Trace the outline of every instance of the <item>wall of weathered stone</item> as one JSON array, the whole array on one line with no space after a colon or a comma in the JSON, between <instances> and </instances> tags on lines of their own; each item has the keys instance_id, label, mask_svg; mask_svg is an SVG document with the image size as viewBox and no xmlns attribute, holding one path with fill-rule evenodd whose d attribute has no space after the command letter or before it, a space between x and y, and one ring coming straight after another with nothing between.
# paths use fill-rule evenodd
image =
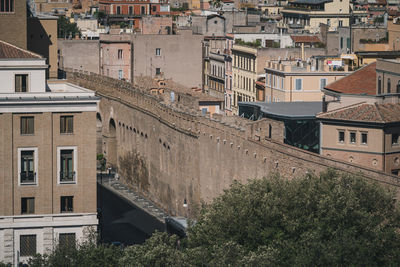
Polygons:
<instances>
[{"instance_id":1,"label":"wall of weathered stone","mask_svg":"<svg viewBox=\"0 0 400 267\"><path fill-rule=\"evenodd\" d=\"M143 90L132 88L130 84L93 74L89 75L76 73L68 75L69 80L74 83L96 91L101 98L99 109L103 125L103 152L110 153L108 141L109 123L111 117L116 123L116 128L118 163L119 171L122 175L121 179L131 186L140 188L142 192L172 214L186 215L193 212L202 201L210 201L221 193L235 180L245 182L249 179L264 177L274 172L278 172L285 177L290 178L310 172L317 173L331 167L350 173L358 173L367 179L377 181L382 184L400 186L399 178L374 170L321 156L286 145L279 141L267 137L270 122L266 120L262 121L234 124L226 120L222 122L218 120L202 116L196 111L188 109L184 112L171 105L164 104L161 99L148 94ZM140 177L122 177L134 173ZM185 198L188 204L188 208L183 207Z\"/></svg>"}]
</instances>

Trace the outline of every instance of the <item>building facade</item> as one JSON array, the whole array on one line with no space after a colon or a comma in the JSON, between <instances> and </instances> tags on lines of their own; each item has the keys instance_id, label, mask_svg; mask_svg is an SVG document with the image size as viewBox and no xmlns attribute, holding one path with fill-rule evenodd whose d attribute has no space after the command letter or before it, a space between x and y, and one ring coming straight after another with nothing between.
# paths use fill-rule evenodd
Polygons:
<instances>
[{"instance_id":1,"label":"building facade","mask_svg":"<svg viewBox=\"0 0 400 267\"><path fill-rule=\"evenodd\" d=\"M5 0L0 2L0 23L1 27L0 34L0 39L15 45L24 49L28 48L27 47L27 37L26 33L27 27L27 5L25 0Z\"/></svg>"},{"instance_id":2,"label":"building facade","mask_svg":"<svg viewBox=\"0 0 400 267\"><path fill-rule=\"evenodd\" d=\"M98 99L92 91L61 81L46 82L45 74L47 66L43 57L0 41L0 78L2 85L0 92L0 155L0 202L0 261L16 265L26 261L37 253L49 253L58 244L62 246L70 246L85 238L86 229L97 226L96 197L96 114Z\"/></svg>"},{"instance_id":3,"label":"building facade","mask_svg":"<svg viewBox=\"0 0 400 267\"><path fill-rule=\"evenodd\" d=\"M304 61L288 61L284 60L278 61L276 60L267 62L266 72L265 97L265 102L285 102L308 101L321 101L323 94L322 90L326 85L335 81L349 74L348 67L346 66L339 68L333 68L326 65L321 66L317 69L315 65L311 65Z\"/></svg>"}]
</instances>

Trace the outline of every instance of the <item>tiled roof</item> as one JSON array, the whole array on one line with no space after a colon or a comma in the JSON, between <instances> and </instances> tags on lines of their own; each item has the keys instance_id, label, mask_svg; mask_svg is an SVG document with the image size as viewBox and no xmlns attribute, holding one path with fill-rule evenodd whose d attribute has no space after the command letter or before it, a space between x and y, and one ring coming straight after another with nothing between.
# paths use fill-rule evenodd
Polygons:
<instances>
[{"instance_id":1,"label":"tiled roof","mask_svg":"<svg viewBox=\"0 0 400 267\"><path fill-rule=\"evenodd\" d=\"M346 121L376 123L385 123L400 122L400 104L394 104L390 103L386 104L372 104L360 103L328 112L320 113L316 118L324 119L341 120Z\"/></svg>"},{"instance_id":2,"label":"tiled roof","mask_svg":"<svg viewBox=\"0 0 400 267\"><path fill-rule=\"evenodd\" d=\"M15 46L4 41L0 40L0 58L3 59L10 59L15 58L13 59L26 58L43 58L39 55L34 53Z\"/></svg>"},{"instance_id":3,"label":"tiled roof","mask_svg":"<svg viewBox=\"0 0 400 267\"><path fill-rule=\"evenodd\" d=\"M376 95L376 61L358 70L351 74L325 86L325 89L341 93L348 94L359 94Z\"/></svg>"},{"instance_id":4,"label":"tiled roof","mask_svg":"<svg viewBox=\"0 0 400 267\"><path fill-rule=\"evenodd\" d=\"M291 35L292 40L296 43L316 43L321 42L320 39L316 36L302 35L304 36Z\"/></svg>"}]
</instances>

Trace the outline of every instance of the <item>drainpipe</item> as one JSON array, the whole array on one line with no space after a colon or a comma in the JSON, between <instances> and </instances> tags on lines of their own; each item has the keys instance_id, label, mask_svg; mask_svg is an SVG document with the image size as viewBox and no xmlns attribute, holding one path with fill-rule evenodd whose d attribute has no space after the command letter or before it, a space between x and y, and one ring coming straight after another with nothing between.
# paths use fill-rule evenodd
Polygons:
<instances>
[{"instance_id":1,"label":"drainpipe","mask_svg":"<svg viewBox=\"0 0 400 267\"><path fill-rule=\"evenodd\" d=\"M385 129L383 129L383 171L386 172L386 146Z\"/></svg>"}]
</instances>

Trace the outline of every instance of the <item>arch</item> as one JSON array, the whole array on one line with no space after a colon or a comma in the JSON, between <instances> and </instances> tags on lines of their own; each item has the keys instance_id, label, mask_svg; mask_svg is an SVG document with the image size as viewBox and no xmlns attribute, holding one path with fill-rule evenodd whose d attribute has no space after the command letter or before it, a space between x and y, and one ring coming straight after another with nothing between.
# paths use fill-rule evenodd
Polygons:
<instances>
[{"instance_id":1,"label":"arch","mask_svg":"<svg viewBox=\"0 0 400 267\"><path fill-rule=\"evenodd\" d=\"M118 167L117 166L117 147L116 128L116 124L113 118L110 118L108 128L108 135L106 138L106 144L107 150L106 148L107 153L106 157L108 165L112 166L114 168Z\"/></svg>"}]
</instances>

